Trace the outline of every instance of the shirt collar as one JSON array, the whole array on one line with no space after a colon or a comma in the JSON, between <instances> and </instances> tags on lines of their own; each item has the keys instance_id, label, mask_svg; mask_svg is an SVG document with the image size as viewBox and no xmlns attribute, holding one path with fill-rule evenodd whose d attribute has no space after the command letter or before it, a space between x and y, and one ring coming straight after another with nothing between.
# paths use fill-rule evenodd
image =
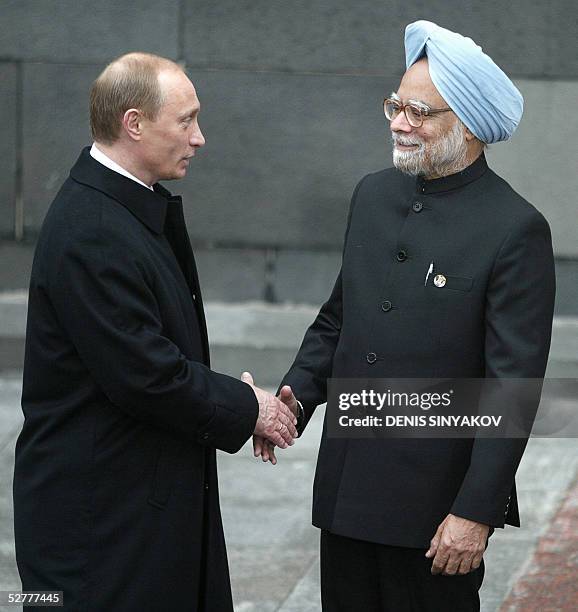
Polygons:
<instances>
[{"instance_id":1,"label":"shirt collar","mask_svg":"<svg viewBox=\"0 0 578 612\"><path fill-rule=\"evenodd\" d=\"M151 190L152 188L122 167L104 153L93 142L93 144L90 150L90 155L100 163L112 170L126 177Z\"/></svg>"},{"instance_id":2,"label":"shirt collar","mask_svg":"<svg viewBox=\"0 0 578 612\"><path fill-rule=\"evenodd\" d=\"M482 152L480 156L471 164L461 171L457 173L435 179L427 180L422 177L416 178L416 192L422 194L431 194L449 191L462 187L478 179L485 173L488 168L484 153Z\"/></svg>"},{"instance_id":3,"label":"shirt collar","mask_svg":"<svg viewBox=\"0 0 578 612\"><path fill-rule=\"evenodd\" d=\"M150 229L158 234L163 233L168 204L183 206L180 196L172 196L170 192L158 183L153 184L153 190L129 177L110 169L92 157L90 153L90 148L86 147L82 151L70 174L71 178L77 182L93 188L111 197L127 208L131 213Z\"/></svg>"}]
</instances>

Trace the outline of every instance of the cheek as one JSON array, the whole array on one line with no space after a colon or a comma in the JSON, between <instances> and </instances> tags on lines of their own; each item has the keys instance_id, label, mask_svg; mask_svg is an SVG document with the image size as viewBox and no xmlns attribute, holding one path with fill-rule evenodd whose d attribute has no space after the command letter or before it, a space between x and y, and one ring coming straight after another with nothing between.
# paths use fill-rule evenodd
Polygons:
<instances>
[{"instance_id":1,"label":"cheek","mask_svg":"<svg viewBox=\"0 0 578 612\"><path fill-rule=\"evenodd\" d=\"M183 145L183 139L180 134L176 135L174 134L170 137L167 135L164 140L163 146L166 153L167 161L169 160L172 162L182 157Z\"/></svg>"},{"instance_id":2,"label":"cheek","mask_svg":"<svg viewBox=\"0 0 578 612\"><path fill-rule=\"evenodd\" d=\"M430 124L426 126L422 126L420 130L419 136L422 138L425 143L430 143L438 138L440 132L439 127Z\"/></svg>"},{"instance_id":3,"label":"cheek","mask_svg":"<svg viewBox=\"0 0 578 612\"><path fill-rule=\"evenodd\" d=\"M189 143L189 130L182 130L178 136L178 139L175 139L175 150L178 150L179 154L182 155L188 151Z\"/></svg>"}]
</instances>

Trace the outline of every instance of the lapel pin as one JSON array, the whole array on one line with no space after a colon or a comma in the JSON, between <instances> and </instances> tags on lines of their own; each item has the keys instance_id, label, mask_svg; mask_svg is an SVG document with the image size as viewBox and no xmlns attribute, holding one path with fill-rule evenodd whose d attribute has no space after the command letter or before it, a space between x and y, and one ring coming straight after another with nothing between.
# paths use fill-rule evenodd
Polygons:
<instances>
[{"instance_id":1,"label":"lapel pin","mask_svg":"<svg viewBox=\"0 0 578 612\"><path fill-rule=\"evenodd\" d=\"M442 274L437 274L434 278L434 285L439 288L441 288L445 286L446 282L446 277Z\"/></svg>"}]
</instances>

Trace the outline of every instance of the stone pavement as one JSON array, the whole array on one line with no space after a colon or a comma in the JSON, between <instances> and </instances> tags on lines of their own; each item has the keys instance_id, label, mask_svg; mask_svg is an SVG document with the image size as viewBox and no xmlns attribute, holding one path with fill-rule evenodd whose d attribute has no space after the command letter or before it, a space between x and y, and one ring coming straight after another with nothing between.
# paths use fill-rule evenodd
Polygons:
<instances>
[{"instance_id":1,"label":"stone pavement","mask_svg":"<svg viewBox=\"0 0 578 612\"><path fill-rule=\"evenodd\" d=\"M569 489L565 499L553 519L545 535L540 539L533 556L528 562L527 569L514 586L502 608L503 612L514 612L519 609L528 612L543 612L553 610L578 610L578 477Z\"/></svg>"},{"instance_id":2,"label":"stone pavement","mask_svg":"<svg viewBox=\"0 0 578 612\"><path fill-rule=\"evenodd\" d=\"M293 448L279 452L279 465L263 464L252 457L248 444L235 456L219 453L220 489L236 612L316 612L320 610L319 592L318 531L310 525L311 489L323 410L319 409L302 438ZM492 536L486 555L486 576L482 592L482 610L486 612L502 610L518 612L577 609L575 600L549 600L550 585L566 585L566 596L572 597L571 585L575 584L578 573L578 545L568 529L568 516L576 510L578 494L572 486L578 473L578 448L574 439L531 439L518 473L518 482L523 529L505 528ZM22 419L19 405L20 389L20 371L0 373L0 590L20 588L14 559L11 488L14 444ZM536 608L533 601L533 585L539 584L542 607ZM556 565L564 571L544 571Z\"/></svg>"}]
</instances>

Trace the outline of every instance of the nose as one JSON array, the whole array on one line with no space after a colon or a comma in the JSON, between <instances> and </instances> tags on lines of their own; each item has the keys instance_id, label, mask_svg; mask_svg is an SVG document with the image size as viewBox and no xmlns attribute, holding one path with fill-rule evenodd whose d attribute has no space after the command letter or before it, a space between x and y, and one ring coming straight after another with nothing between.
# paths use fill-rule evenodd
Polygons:
<instances>
[{"instance_id":1,"label":"nose","mask_svg":"<svg viewBox=\"0 0 578 612\"><path fill-rule=\"evenodd\" d=\"M408 122L404 112L400 112L390 123L390 128L392 132L403 132L408 133L412 131L413 127Z\"/></svg>"},{"instance_id":2,"label":"nose","mask_svg":"<svg viewBox=\"0 0 578 612\"><path fill-rule=\"evenodd\" d=\"M202 147L205 143L205 139L199 125L197 123L191 133L190 141L190 145L194 147Z\"/></svg>"}]
</instances>

